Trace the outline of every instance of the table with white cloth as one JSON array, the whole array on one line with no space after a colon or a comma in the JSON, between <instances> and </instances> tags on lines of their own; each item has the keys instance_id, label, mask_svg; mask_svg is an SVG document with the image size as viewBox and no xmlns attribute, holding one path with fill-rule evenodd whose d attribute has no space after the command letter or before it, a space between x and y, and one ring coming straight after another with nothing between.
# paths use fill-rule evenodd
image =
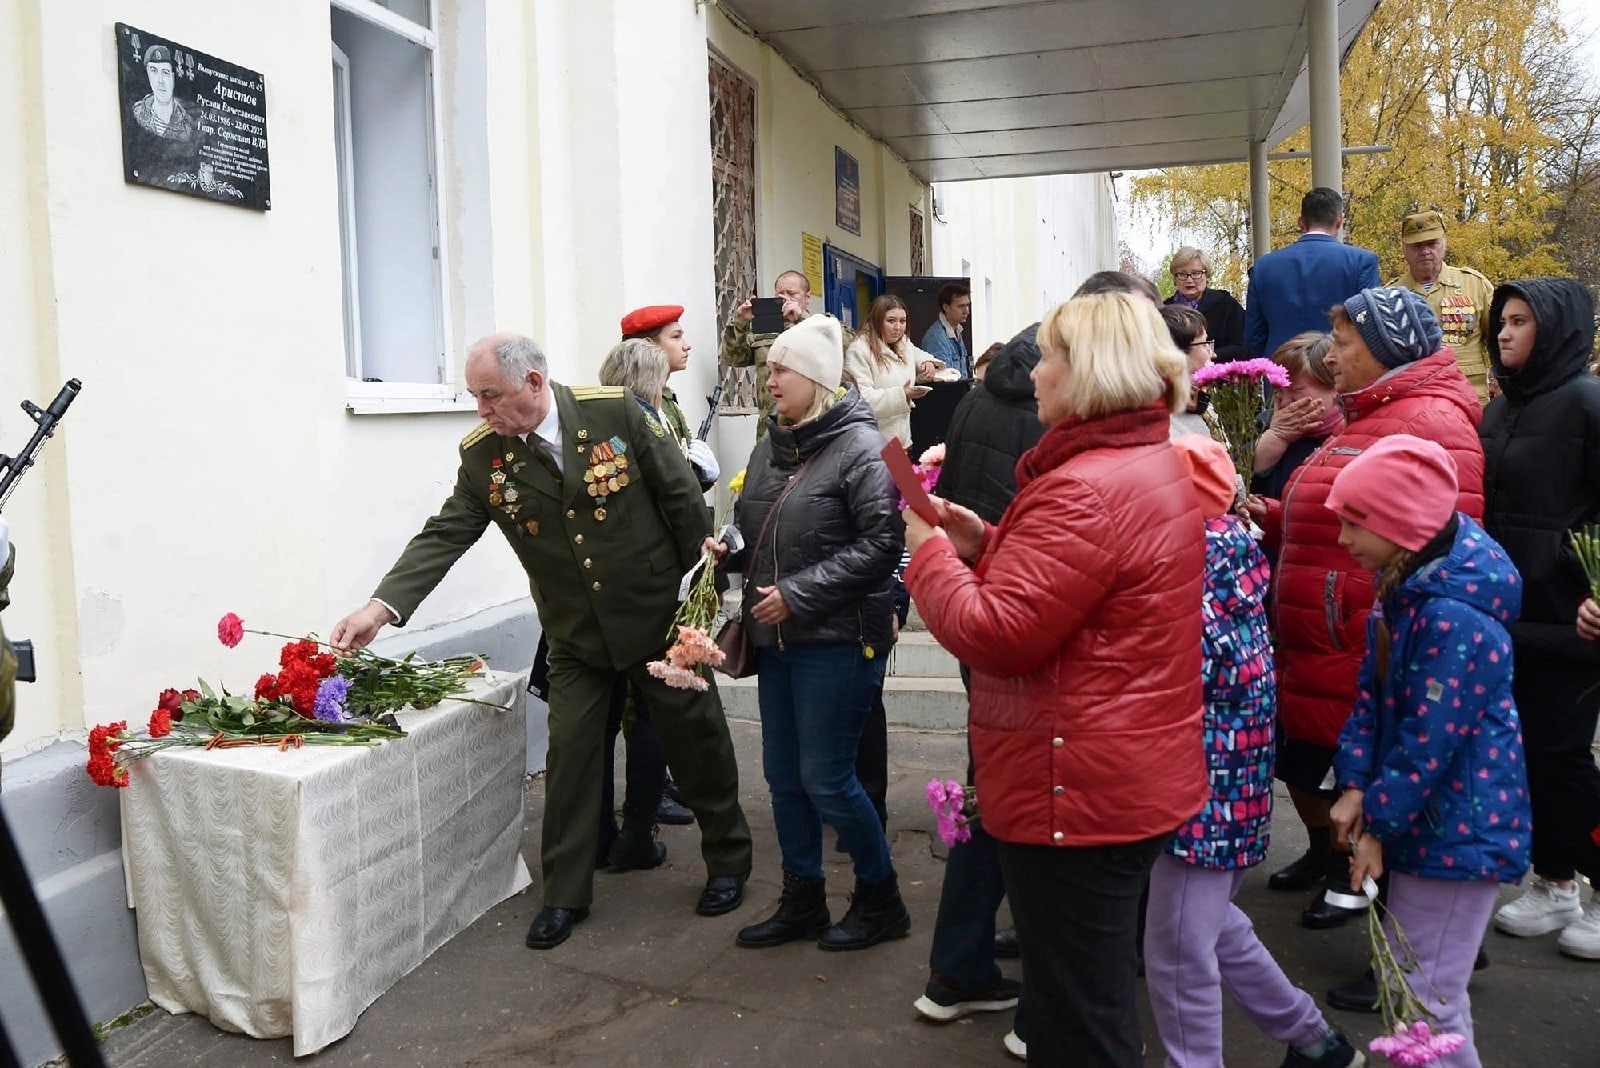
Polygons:
<instances>
[{"instance_id":1,"label":"table with white cloth","mask_svg":"<svg viewBox=\"0 0 1600 1068\"><path fill-rule=\"evenodd\" d=\"M490 908L531 883L521 852L525 742L522 677L496 671L471 682L470 697L486 705L451 699L432 709L397 713L407 736L374 746L312 745L280 752L276 745L214 750L176 746L132 763L130 785L121 792L124 858L130 905L135 908L142 964L152 1002L174 1013L201 1013L221 1028L267 1039L292 1035L295 1056L313 1053L351 1032L359 1015L387 989Z\"/></svg>"}]
</instances>

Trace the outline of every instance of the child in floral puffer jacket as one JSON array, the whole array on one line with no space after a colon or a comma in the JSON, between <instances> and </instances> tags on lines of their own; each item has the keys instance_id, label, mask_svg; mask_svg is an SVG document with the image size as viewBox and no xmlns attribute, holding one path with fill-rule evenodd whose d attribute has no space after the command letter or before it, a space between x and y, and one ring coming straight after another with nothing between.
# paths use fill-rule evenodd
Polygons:
<instances>
[{"instance_id":1,"label":"child in floral puffer jacket","mask_svg":"<svg viewBox=\"0 0 1600 1068\"><path fill-rule=\"evenodd\" d=\"M1334 767L1343 795L1332 811L1337 840L1353 844L1352 891L1357 893L1364 877L1390 872L1388 909L1418 957L1412 988L1437 1018L1434 1030L1464 1034L1468 1043L1435 1063L1450 1068L1477 1068L1467 984L1502 883L1517 884L1528 867L1531 814L1517 712L1511 691L1512 649L1506 626L1520 612L1522 580L1505 551L1469 517L1456 511L1456 464L1439 444L1409 435L1393 435L1376 442L1337 475L1326 502L1341 522L1340 542L1364 568L1377 572L1378 603L1370 617L1368 649L1362 664L1357 705L1343 731Z\"/></svg>"},{"instance_id":2,"label":"child in floral puffer jacket","mask_svg":"<svg viewBox=\"0 0 1600 1068\"><path fill-rule=\"evenodd\" d=\"M1206 521L1206 566L1203 582L1203 722L1210 791L1205 807L1183 826L1151 870L1144 946L1147 988L1170 1068L1219 1068L1223 1064L1222 985L1264 1033L1289 1045L1287 1068L1342 1068L1364 1064L1364 1057L1331 1028L1309 995L1292 984L1258 938L1249 919L1232 901L1248 869L1265 859L1272 802L1276 687L1265 603L1270 574L1266 558L1232 510L1236 478L1226 448L1206 436L1182 435L1172 442L1188 466Z\"/></svg>"}]
</instances>

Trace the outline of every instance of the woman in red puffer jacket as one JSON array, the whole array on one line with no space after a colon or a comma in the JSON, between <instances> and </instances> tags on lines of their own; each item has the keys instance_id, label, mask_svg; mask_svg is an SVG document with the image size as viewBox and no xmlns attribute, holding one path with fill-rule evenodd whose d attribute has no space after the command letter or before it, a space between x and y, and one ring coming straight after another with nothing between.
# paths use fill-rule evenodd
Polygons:
<instances>
[{"instance_id":1,"label":"woman in red puffer jacket","mask_svg":"<svg viewBox=\"0 0 1600 1068\"><path fill-rule=\"evenodd\" d=\"M1332 310L1334 346L1326 358L1347 420L1344 429L1330 437L1288 480L1281 501L1251 498L1252 512L1280 553L1271 608L1277 644L1279 731L1278 778L1285 782L1310 838L1307 853L1268 880L1272 890L1303 890L1326 880L1324 890L1301 914L1305 927L1334 928L1368 907L1366 898L1349 894L1348 856L1331 851L1329 807L1337 795L1329 778L1339 735L1356 701L1358 669L1366 646L1366 624L1374 599L1373 579L1338 542L1339 521L1324 504L1334 478L1352 458L1385 436L1404 433L1440 443L1455 459L1459 489L1458 510L1482 520L1484 455L1476 430L1482 412L1475 390L1458 368L1451 349L1441 348L1442 330L1423 297L1403 288L1364 289Z\"/></svg>"},{"instance_id":2,"label":"woman in red puffer jacket","mask_svg":"<svg viewBox=\"0 0 1600 1068\"><path fill-rule=\"evenodd\" d=\"M995 838L1022 950L1029 1001L1046 1009L1028 1018L1029 1061L1037 1064L1134 1065L1140 1062L1136 993L1136 938L1141 889L1152 864L1182 822L1199 812L1208 795L1201 722L1201 588L1205 530L1188 470L1168 441L1169 414L1187 403L1186 363L1151 304L1137 295L1110 293L1075 298L1046 315L1038 330L1041 359L1033 373L1044 436L1017 464L1018 493L996 528L966 509L939 500L940 529L906 511L908 547L914 552L905 580L933 636L972 670L970 735L981 820Z\"/></svg>"}]
</instances>

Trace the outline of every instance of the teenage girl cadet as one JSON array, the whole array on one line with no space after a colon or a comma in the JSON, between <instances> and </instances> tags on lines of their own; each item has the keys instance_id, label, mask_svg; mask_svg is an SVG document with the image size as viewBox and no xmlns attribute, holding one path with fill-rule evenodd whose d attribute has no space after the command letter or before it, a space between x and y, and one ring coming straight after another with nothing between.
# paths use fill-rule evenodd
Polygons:
<instances>
[{"instance_id":1,"label":"teenage girl cadet","mask_svg":"<svg viewBox=\"0 0 1600 1068\"><path fill-rule=\"evenodd\" d=\"M1370 617L1355 709L1344 727L1333 768L1344 793L1331 811L1336 840L1353 846L1351 891L1358 892L1364 878L1389 872L1388 911L1417 953L1411 988L1436 1016L1435 1030L1466 1035L1466 1045L1436 1062L1443 1068L1477 1068L1467 984L1501 884L1518 884L1528 868L1531 814L1517 712L1512 693L1512 646L1506 627L1520 612L1522 581L1507 554L1473 519L1455 509L1458 491L1455 463L1441 445L1402 433L1376 441L1336 476L1326 503L1342 525L1339 542L1366 569L1376 572L1377 602Z\"/></svg>"}]
</instances>

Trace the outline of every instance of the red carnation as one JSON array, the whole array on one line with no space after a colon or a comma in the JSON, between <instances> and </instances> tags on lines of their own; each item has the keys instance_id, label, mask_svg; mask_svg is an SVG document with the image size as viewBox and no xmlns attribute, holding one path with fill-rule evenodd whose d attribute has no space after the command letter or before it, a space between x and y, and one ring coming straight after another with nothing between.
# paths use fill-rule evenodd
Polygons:
<instances>
[{"instance_id":1,"label":"red carnation","mask_svg":"<svg viewBox=\"0 0 1600 1068\"><path fill-rule=\"evenodd\" d=\"M151 738L165 737L171 733L172 713L164 708L158 708L152 713L148 728L148 732Z\"/></svg>"},{"instance_id":2,"label":"red carnation","mask_svg":"<svg viewBox=\"0 0 1600 1068\"><path fill-rule=\"evenodd\" d=\"M260 675L255 687L254 695L257 700L271 701L279 697L279 688L278 677L270 673Z\"/></svg>"},{"instance_id":3,"label":"red carnation","mask_svg":"<svg viewBox=\"0 0 1600 1068\"><path fill-rule=\"evenodd\" d=\"M112 724L96 726L91 731L88 743L89 756L86 767L87 773L97 785L116 787L126 786L128 781L126 770L116 764L113 754L122 741L115 736L126 729L126 721L120 721Z\"/></svg>"},{"instance_id":4,"label":"red carnation","mask_svg":"<svg viewBox=\"0 0 1600 1068\"><path fill-rule=\"evenodd\" d=\"M231 612L224 615L218 623L218 636L221 643L230 648L236 647L242 639L244 631L240 617L236 614Z\"/></svg>"},{"instance_id":5,"label":"red carnation","mask_svg":"<svg viewBox=\"0 0 1600 1068\"><path fill-rule=\"evenodd\" d=\"M184 699L182 694L174 688L167 688L162 691L158 699L157 707L170 713L179 712Z\"/></svg>"}]
</instances>

